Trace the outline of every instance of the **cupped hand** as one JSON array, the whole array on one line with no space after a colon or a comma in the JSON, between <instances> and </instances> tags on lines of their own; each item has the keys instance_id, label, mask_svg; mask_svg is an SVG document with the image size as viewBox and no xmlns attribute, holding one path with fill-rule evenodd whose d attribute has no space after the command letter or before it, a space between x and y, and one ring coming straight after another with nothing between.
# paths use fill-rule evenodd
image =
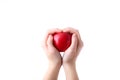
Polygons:
<instances>
[{"instance_id":1,"label":"cupped hand","mask_svg":"<svg viewBox=\"0 0 120 80\"><path fill-rule=\"evenodd\" d=\"M48 30L45 36L43 43L43 48L46 54L50 64L52 65L56 65L60 64L61 66L62 62L62 58L59 51L54 47L53 42L53 36L52 35L57 32L61 32L62 30L56 28L54 29Z\"/></svg>"},{"instance_id":2,"label":"cupped hand","mask_svg":"<svg viewBox=\"0 0 120 80\"><path fill-rule=\"evenodd\" d=\"M83 46L83 43L80 36L79 31L73 28L70 27L68 28L63 29L63 32L68 32L72 33L72 41L70 47L64 52L63 59L63 64L65 64L68 63L66 64L71 63L75 63L76 60L78 55L79 55L80 52Z\"/></svg>"}]
</instances>

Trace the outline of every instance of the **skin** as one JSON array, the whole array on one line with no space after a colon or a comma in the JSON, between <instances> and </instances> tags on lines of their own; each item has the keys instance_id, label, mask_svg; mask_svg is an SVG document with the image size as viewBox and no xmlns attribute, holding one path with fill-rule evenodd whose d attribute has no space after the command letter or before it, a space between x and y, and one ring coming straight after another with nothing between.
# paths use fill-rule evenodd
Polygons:
<instances>
[{"instance_id":1,"label":"skin","mask_svg":"<svg viewBox=\"0 0 120 80\"><path fill-rule=\"evenodd\" d=\"M66 80L79 80L78 75L76 69L76 61L77 57L79 54L83 46L83 43L80 36L79 31L73 28L69 27L67 28L65 28L62 30L56 28L48 31L44 39L45 39L43 43L43 48L45 52L49 62L49 65L47 71L44 76L43 80L57 80L59 72L61 66L63 65L63 67L65 72L66 78ZM72 42L70 46L64 53L63 57L61 56L59 51L54 47L53 42L53 38L52 34L54 34L56 32L63 32L61 31L65 32L69 32L73 34L72 37Z\"/></svg>"}]
</instances>

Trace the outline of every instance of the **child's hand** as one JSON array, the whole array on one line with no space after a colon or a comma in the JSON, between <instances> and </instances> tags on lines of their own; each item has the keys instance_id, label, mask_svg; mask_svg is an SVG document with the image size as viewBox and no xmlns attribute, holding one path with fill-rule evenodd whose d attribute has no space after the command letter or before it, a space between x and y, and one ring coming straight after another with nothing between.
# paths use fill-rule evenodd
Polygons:
<instances>
[{"instance_id":1,"label":"child's hand","mask_svg":"<svg viewBox=\"0 0 120 80\"><path fill-rule=\"evenodd\" d=\"M67 63L68 65L68 63L72 64L70 63L75 63L77 57L79 53L83 46L83 43L80 36L79 31L72 28L66 28L62 31L65 32L69 32L73 34L72 37L72 41L70 46L65 52L63 58L63 65Z\"/></svg>"},{"instance_id":2,"label":"child's hand","mask_svg":"<svg viewBox=\"0 0 120 80\"><path fill-rule=\"evenodd\" d=\"M55 29L49 30L48 31L45 37L44 44L43 42L43 47L49 61L50 65L56 65L60 64L61 66L62 62L62 58L58 50L54 47L53 42L53 38L52 34L54 34L56 32L61 32L61 30L56 28Z\"/></svg>"}]
</instances>

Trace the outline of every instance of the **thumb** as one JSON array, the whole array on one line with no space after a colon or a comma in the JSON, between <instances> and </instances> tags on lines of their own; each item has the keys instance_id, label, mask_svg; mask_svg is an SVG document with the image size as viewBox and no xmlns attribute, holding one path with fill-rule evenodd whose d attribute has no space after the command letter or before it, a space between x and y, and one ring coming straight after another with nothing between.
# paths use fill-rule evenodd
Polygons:
<instances>
[{"instance_id":1,"label":"thumb","mask_svg":"<svg viewBox=\"0 0 120 80\"><path fill-rule=\"evenodd\" d=\"M77 47L77 38L76 34L73 34L72 36L72 40L71 44L69 48L71 49L69 50L75 50Z\"/></svg>"},{"instance_id":2,"label":"thumb","mask_svg":"<svg viewBox=\"0 0 120 80\"><path fill-rule=\"evenodd\" d=\"M53 45L53 36L51 35L50 34L47 41L47 45L51 47L55 47Z\"/></svg>"}]
</instances>

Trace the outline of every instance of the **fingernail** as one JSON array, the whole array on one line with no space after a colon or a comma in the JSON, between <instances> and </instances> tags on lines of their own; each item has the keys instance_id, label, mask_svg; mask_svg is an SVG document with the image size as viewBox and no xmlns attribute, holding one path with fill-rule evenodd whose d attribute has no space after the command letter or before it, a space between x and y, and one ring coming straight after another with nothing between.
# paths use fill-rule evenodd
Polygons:
<instances>
[{"instance_id":1,"label":"fingernail","mask_svg":"<svg viewBox=\"0 0 120 80\"><path fill-rule=\"evenodd\" d=\"M73 37L76 37L76 34L73 34Z\"/></svg>"},{"instance_id":2,"label":"fingernail","mask_svg":"<svg viewBox=\"0 0 120 80\"><path fill-rule=\"evenodd\" d=\"M52 36L52 35L49 35L50 39L54 38Z\"/></svg>"}]
</instances>

